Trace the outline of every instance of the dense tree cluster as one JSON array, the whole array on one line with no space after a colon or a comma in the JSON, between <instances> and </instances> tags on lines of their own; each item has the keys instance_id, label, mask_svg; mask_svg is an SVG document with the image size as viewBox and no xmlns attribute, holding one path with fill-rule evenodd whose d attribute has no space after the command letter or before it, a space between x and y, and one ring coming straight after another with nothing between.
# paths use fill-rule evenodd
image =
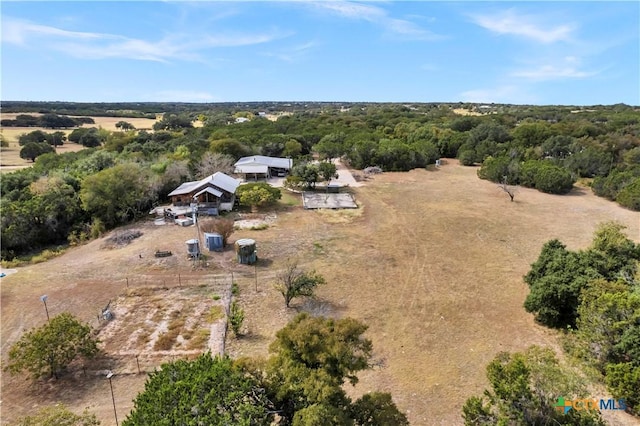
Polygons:
<instances>
[{"instance_id":1,"label":"dense tree cluster","mask_svg":"<svg viewBox=\"0 0 640 426\"><path fill-rule=\"evenodd\" d=\"M54 129L61 128L69 128L81 126L84 124L95 124L95 121L89 117L70 117L51 113L47 113L37 116L22 114L17 115L15 119L4 119L0 121L0 125L3 127L41 127Z\"/></svg>"},{"instance_id":2,"label":"dense tree cluster","mask_svg":"<svg viewBox=\"0 0 640 426\"><path fill-rule=\"evenodd\" d=\"M572 353L583 359L601 373L614 398L624 399L630 410L638 412L640 403L640 244L636 244L624 235L622 226L614 222L602 224L595 233L591 247L582 251L570 251L558 240L549 241L544 245L540 255L525 278L531 290L525 301L525 308L536 315L536 319L543 324L551 327L568 329L568 347Z\"/></svg>"},{"instance_id":3,"label":"dense tree cluster","mask_svg":"<svg viewBox=\"0 0 640 426\"><path fill-rule=\"evenodd\" d=\"M369 368L372 346L370 341L362 336L367 327L358 321L348 318L337 320L300 314L278 333L270 348L271 356L266 361L246 358L236 360L204 354L194 361L178 361L163 365L161 370L151 374L142 393L136 398L133 409L122 425L199 424L270 425L275 421L282 425L408 425L407 417L398 410L388 393L372 392L354 401L348 396L343 388L344 382L357 383L357 373Z\"/></svg>"}]
</instances>

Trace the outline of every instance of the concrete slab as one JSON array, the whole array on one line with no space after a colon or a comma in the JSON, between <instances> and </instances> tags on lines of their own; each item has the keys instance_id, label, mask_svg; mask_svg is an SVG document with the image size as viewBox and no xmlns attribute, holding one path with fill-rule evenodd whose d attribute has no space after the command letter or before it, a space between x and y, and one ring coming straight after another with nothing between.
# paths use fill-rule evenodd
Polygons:
<instances>
[{"instance_id":1,"label":"concrete slab","mask_svg":"<svg viewBox=\"0 0 640 426\"><path fill-rule=\"evenodd\" d=\"M359 208L351 194L347 193L326 193L304 192L302 194L304 209L336 209Z\"/></svg>"}]
</instances>

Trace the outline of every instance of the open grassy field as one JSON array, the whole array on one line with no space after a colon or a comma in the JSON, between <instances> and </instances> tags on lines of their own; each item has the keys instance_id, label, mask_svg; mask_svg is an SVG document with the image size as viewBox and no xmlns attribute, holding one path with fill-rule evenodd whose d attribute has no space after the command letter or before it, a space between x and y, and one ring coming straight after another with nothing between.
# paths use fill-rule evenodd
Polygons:
<instances>
[{"instance_id":1,"label":"open grassy field","mask_svg":"<svg viewBox=\"0 0 640 426\"><path fill-rule=\"evenodd\" d=\"M520 187L513 203L495 184L477 179L475 168L460 167L451 159L440 169L381 174L353 192L361 210L340 212L315 212L292 206L277 212L277 219L265 230L237 230L231 238L256 238L259 258L256 281L253 268L234 263L232 251L212 255L209 268L194 271L185 255L185 240L192 238L193 228L137 224L145 233L125 248L105 250L100 239L42 264L26 267L1 280L2 324L2 356L5 361L8 349L23 331L46 321L39 295L48 294L51 314L67 309L87 321L95 321L96 311L108 301L126 293L126 277L154 277L175 288L177 274L225 277L233 271L240 288L239 302L246 312L244 338L227 337L226 350L233 356L265 356L276 331L299 311L359 319L370 325L367 335L373 342L376 368L360 375L360 383L348 391L355 395L374 390L389 391L415 425L461 425L460 409L465 399L486 387L485 366L499 351L518 351L535 344L558 348L557 334L537 325L521 306L528 291L522 279L547 239L559 238L571 249L587 247L599 222L615 219L627 225L629 237L640 242L640 223L638 213L626 210L579 187L567 196L553 196ZM108 383L103 377L76 374L58 383L30 384L22 378L2 375L2 423L41 406L61 401L79 411L88 405L107 426L114 423ZM271 287L275 273L287 257L298 257L303 265L323 273L327 281L314 300L292 302L292 309L286 309L281 296ZM114 360L116 402L120 419L131 408L134 395L144 387L144 378ZM160 262L151 255L157 250L172 250L176 255ZM635 420L618 413L611 424L636 424Z\"/></svg>"},{"instance_id":2,"label":"open grassy field","mask_svg":"<svg viewBox=\"0 0 640 426\"><path fill-rule=\"evenodd\" d=\"M37 130L41 130L48 133L56 131L58 129L49 129L38 127L1 127L0 133L5 141L9 142L9 147L0 149L0 173L4 173L30 166L32 162L22 159L19 154L21 148L18 144L18 139L20 135ZM112 131L118 130L114 125L120 121L127 121L136 127L136 129L144 129L151 130L156 120L141 118L103 117L92 117L96 123L92 125L85 124L83 127L100 127ZM83 149L83 146L73 143L68 142L56 149L60 153L77 151ZM13 119L21 113L12 113L10 114L2 114L2 119ZM62 131L67 135L73 131L73 129L63 129ZM41 115L36 113L29 113L29 115Z\"/></svg>"}]
</instances>

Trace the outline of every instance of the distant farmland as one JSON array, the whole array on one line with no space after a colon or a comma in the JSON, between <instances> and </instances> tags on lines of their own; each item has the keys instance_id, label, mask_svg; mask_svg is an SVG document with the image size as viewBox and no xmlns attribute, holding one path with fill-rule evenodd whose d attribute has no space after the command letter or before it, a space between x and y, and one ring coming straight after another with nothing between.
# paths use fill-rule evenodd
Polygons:
<instances>
[{"instance_id":1,"label":"distant farmland","mask_svg":"<svg viewBox=\"0 0 640 426\"><path fill-rule=\"evenodd\" d=\"M0 129L3 138L9 143L9 147L2 148L0 158L0 173L6 173L23 168L28 167L32 164L30 161L22 159L19 154L21 148L18 144L18 139L20 135L34 131L39 130L49 133L60 130L67 135L75 129L50 129L39 127L4 127ZM117 131L115 124L120 121L125 121L130 123L137 129L142 129L151 130L156 120L143 118L111 117L104 117L92 116L96 124L87 124L81 127L100 127L110 131ZM74 143L67 142L63 145L56 148L58 153L79 151L85 147ZM8 114L2 114L2 119L15 119L16 116L25 113L12 113ZM34 113L26 113L35 116L42 114Z\"/></svg>"}]
</instances>

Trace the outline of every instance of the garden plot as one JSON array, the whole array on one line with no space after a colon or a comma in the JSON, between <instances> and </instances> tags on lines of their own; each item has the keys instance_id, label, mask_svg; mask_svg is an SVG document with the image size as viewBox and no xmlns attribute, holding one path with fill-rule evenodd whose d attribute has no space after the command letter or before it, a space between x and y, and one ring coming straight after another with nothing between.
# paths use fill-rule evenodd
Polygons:
<instances>
[{"instance_id":1,"label":"garden plot","mask_svg":"<svg viewBox=\"0 0 640 426\"><path fill-rule=\"evenodd\" d=\"M226 304L228 299L225 295L213 293L211 287L202 285L182 288L142 288L128 291L125 295L119 297L108 306L114 318L104 323L98 336L106 353L118 356L158 354L157 355L185 356L198 354L208 350L214 353L222 353L224 349L224 331L226 327Z\"/></svg>"}]
</instances>

